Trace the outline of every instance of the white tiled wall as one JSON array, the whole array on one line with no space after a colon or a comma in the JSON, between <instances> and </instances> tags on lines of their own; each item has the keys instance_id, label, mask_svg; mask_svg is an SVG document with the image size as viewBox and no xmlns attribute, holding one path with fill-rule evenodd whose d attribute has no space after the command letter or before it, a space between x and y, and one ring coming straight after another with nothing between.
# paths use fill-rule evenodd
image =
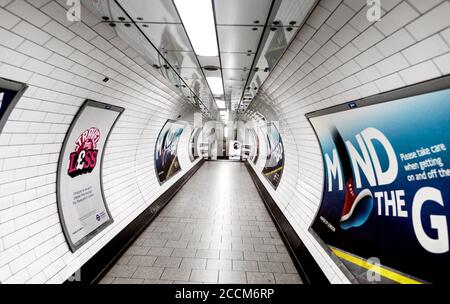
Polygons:
<instances>
[{"instance_id":1,"label":"white tiled wall","mask_svg":"<svg viewBox=\"0 0 450 304\"><path fill-rule=\"evenodd\" d=\"M317 261L330 281L334 283L345 283L349 282L308 231L320 203L323 184L323 168L319 145L311 128L304 115L309 112L445 75L450 74L450 1L446 0L381 0L383 12L381 21L372 23L366 18L367 11L366 0L322 0L307 21L292 44L259 92L259 98L270 104L278 112L286 153L286 168L280 185L276 193L260 174L260 177ZM257 109L258 99L253 104Z\"/></svg>"},{"instance_id":2,"label":"white tiled wall","mask_svg":"<svg viewBox=\"0 0 450 304\"><path fill-rule=\"evenodd\" d=\"M81 22L67 22L63 1L39 0L0 0L0 76L29 84L29 88L12 113L0 137L0 283L59 283L64 281L113 237L154 201L157 197L193 165L187 161L182 161L183 171L161 187L155 177L153 156L156 138L166 119L176 119L179 114L185 115L194 111L151 66L139 64L145 61L107 26L83 9ZM55 187L57 163L62 142L74 116L86 98L125 107L125 111L112 133L106 149L103 169L106 200L115 222L74 254L70 252L63 235L57 211ZM187 140L183 140L179 148L180 153L188 153ZM103 83L104 76L111 78L109 82Z\"/></svg>"},{"instance_id":3,"label":"white tiled wall","mask_svg":"<svg viewBox=\"0 0 450 304\"><path fill-rule=\"evenodd\" d=\"M160 187L155 177L153 163L153 148L158 134L166 119L184 115L192 111L151 66L139 64L145 61L112 31L84 9L82 23L66 21L63 0L0 0L0 76L28 83L30 87L13 112L0 137L0 281L6 283L61 282L66 279L141 212L182 174ZM285 146L286 166L282 181L277 191L261 178L332 283L347 283L345 277L308 231L321 200L323 171L319 145L304 115L315 110L422 81L450 73L450 0L382 0L384 11L382 21L374 23L367 22L365 0L322 0L312 14L261 90L259 96L272 105L280 117L280 128ZM61 144L71 121L82 103L88 98L127 108L110 137L105 157L104 168L105 195L115 223L74 254L69 251L63 236L57 212L55 191L56 169ZM262 148L257 171L261 171L265 157ZM111 79L108 83L101 82L106 75ZM180 152L187 153L187 147L180 147ZM187 145L186 137L181 146Z\"/></svg>"}]
</instances>

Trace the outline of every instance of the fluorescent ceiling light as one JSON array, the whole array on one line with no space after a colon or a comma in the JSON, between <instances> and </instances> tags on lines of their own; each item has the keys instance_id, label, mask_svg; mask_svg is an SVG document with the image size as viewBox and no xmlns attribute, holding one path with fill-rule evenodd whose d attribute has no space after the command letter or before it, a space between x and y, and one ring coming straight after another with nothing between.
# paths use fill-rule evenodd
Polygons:
<instances>
[{"instance_id":1,"label":"fluorescent ceiling light","mask_svg":"<svg viewBox=\"0 0 450 304\"><path fill-rule=\"evenodd\" d=\"M222 109L226 108L225 101L221 99L215 99L217 107L220 109Z\"/></svg>"},{"instance_id":2,"label":"fluorescent ceiling light","mask_svg":"<svg viewBox=\"0 0 450 304\"><path fill-rule=\"evenodd\" d=\"M213 94L216 95L223 95L224 93L223 89L222 78L220 77L207 77L207 81Z\"/></svg>"},{"instance_id":3,"label":"fluorescent ceiling light","mask_svg":"<svg viewBox=\"0 0 450 304\"><path fill-rule=\"evenodd\" d=\"M229 112L227 111L220 111L220 115L222 120L225 124L228 122L229 118Z\"/></svg>"},{"instance_id":4,"label":"fluorescent ceiling light","mask_svg":"<svg viewBox=\"0 0 450 304\"><path fill-rule=\"evenodd\" d=\"M213 13L212 2L211 0L174 0L177 9L194 49L195 53L200 56L218 56L218 50L215 25Z\"/></svg>"}]
</instances>

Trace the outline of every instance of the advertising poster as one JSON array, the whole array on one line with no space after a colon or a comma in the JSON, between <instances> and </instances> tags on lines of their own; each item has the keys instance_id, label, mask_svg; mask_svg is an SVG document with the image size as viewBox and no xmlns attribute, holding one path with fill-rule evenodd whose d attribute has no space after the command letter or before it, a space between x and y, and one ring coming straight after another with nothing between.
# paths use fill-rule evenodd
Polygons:
<instances>
[{"instance_id":1,"label":"advertising poster","mask_svg":"<svg viewBox=\"0 0 450 304\"><path fill-rule=\"evenodd\" d=\"M259 150L260 148L259 137L256 131L252 129L251 132L253 134L254 140L254 150L252 160L254 164L256 164L259 158Z\"/></svg>"},{"instance_id":2,"label":"advertising poster","mask_svg":"<svg viewBox=\"0 0 450 304\"><path fill-rule=\"evenodd\" d=\"M185 124L177 121L168 120L161 131L158 137L155 148L155 157L154 155L156 174L161 185L181 170L178 158L178 144L185 127Z\"/></svg>"},{"instance_id":3,"label":"advertising poster","mask_svg":"<svg viewBox=\"0 0 450 304\"><path fill-rule=\"evenodd\" d=\"M66 239L73 253L107 226L113 222L103 194L102 173L102 164L105 146L108 140L111 131L124 109L98 102L87 100L76 116L66 136L60 155L57 176L57 187L58 209L61 222Z\"/></svg>"},{"instance_id":4,"label":"advertising poster","mask_svg":"<svg viewBox=\"0 0 450 304\"><path fill-rule=\"evenodd\" d=\"M346 261L361 261L374 260L386 269L387 278L394 283L440 282L449 281L447 267L450 263L449 240L450 199L450 89L429 91L434 82L421 87L427 88L427 93L411 88L381 96L379 100L364 100L346 105L346 109L323 114L313 113L307 116L315 131L321 146L324 165L324 186L322 202L311 228L332 250L337 256Z\"/></svg>"},{"instance_id":5,"label":"advertising poster","mask_svg":"<svg viewBox=\"0 0 450 304\"><path fill-rule=\"evenodd\" d=\"M197 128L192 131L192 132L189 143L189 155L191 162L195 161L199 156L197 145L199 136L201 132L201 128Z\"/></svg>"},{"instance_id":6,"label":"advertising poster","mask_svg":"<svg viewBox=\"0 0 450 304\"><path fill-rule=\"evenodd\" d=\"M241 160L242 146L240 142L235 140L230 140L229 143L229 159L232 160Z\"/></svg>"},{"instance_id":7,"label":"advertising poster","mask_svg":"<svg viewBox=\"0 0 450 304\"><path fill-rule=\"evenodd\" d=\"M0 134L6 122L14 107L27 88L27 86L21 83L16 82L0 78Z\"/></svg>"},{"instance_id":8,"label":"advertising poster","mask_svg":"<svg viewBox=\"0 0 450 304\"><path fill-rule=\"evenodd\" d=\"M282 140L280 134L278 130L272 122L266 126L267 159L265 165L262 172L263 174L275 189L277 189L281 179L284 168L284 148Z\"/></svg>"}]
</instances>

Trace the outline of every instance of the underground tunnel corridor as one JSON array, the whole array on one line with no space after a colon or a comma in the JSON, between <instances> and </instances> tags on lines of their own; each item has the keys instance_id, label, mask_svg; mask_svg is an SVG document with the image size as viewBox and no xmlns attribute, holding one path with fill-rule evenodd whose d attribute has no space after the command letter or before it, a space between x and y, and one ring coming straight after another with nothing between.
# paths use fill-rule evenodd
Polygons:
<instances>
[{"instance_id":1,"label":"underground tunnel corridor","mask_svg":"<svg viewBox=\"0 0 450 304\"><path fill-rule=\"evenodd\" d=\"M138 238L100 282L102 284L111 283L154 284L185 283L266 284L299 284L301 280L277 230L256 189L244 165L236 162L220 161L205 163Z\"/></svg>"},{"instance_id":2,"label":"underground tunnel corridor","mask_svg":"<svg viewBox=\"0 0 450 304\"><path fill-rule=\"evenodd\" d=\"M102 289L117 284L134 284L161 292L178 290L192 284L206 288L212 284L250 292L251 285L275 291L275 296L296 299L306 285L420 285L449 283L447 272L450 260L450 0L16 0L0 0L0 285L25 284L62 284L68 288L89 285Z\"/></svg>"}]
</instances>

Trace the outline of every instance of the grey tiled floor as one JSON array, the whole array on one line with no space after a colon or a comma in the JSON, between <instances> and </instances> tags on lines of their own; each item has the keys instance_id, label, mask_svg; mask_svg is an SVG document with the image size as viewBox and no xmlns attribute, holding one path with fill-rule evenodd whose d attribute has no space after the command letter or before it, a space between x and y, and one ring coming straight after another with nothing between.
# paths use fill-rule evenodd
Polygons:
<instances>
[{"instance_id":1,"label":"grey tiled floor","mask_svg":"<svg viewBox=\"0 0 450 304\"><path fill-rule=\"evenodd\" d=\"M238 284L253 283L301 283L300 278L280 237L243 163L219 161L220 162L206 162L127 251L101 281L101 283L232 283Z\"/></svg>"}]
</instances>

